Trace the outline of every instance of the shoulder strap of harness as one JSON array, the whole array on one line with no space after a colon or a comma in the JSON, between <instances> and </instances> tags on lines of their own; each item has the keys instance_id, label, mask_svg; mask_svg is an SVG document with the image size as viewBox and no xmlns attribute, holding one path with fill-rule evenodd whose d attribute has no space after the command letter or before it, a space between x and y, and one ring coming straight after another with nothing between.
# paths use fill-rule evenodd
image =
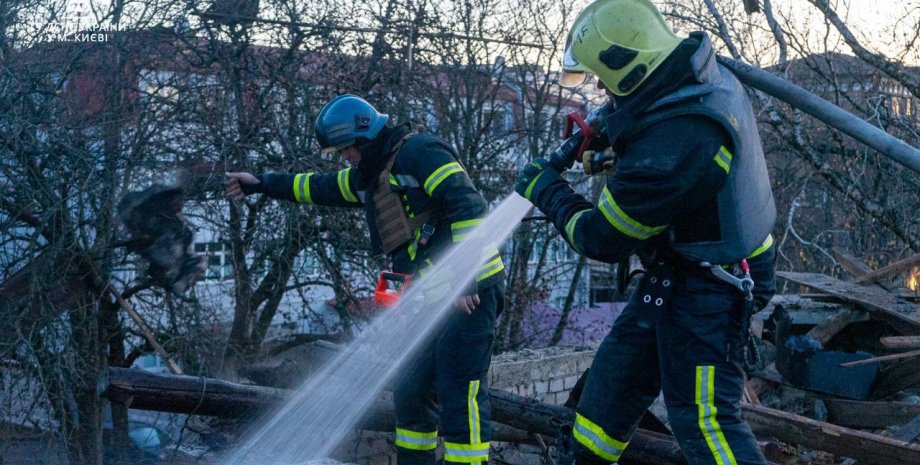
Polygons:
<instances>
[{"instance_id":1,"label":"shoulder strap of harness","mask_svg":"<svg viewBox=\"0 0 920 465\"><path fill-rule=\"evenodd\" d=\"M390 174L397 155L404 144L415 133L409 132L397 142L389 153L387 163L379 175L373 193L376 226L385 252L389 254L414 238L414 231L422 227L432 215L431 210L421 213L413 218L409 218L398 193L393 190L390 184Z\"/></svg>"}]
</instances>

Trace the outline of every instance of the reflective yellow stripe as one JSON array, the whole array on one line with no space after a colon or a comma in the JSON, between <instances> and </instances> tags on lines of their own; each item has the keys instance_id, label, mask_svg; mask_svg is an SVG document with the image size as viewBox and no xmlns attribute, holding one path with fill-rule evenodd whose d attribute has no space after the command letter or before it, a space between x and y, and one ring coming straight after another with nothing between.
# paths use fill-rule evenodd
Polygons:
<instances>
[{"instance_id":1,"label":"reflective yellow stripe","mask_svg":"<svg viewBox=\"0 0 920 465\"><path fill-rule=\"evenodd\" d=\"M501 257L497 256L495 258L483 265L481 272L477 278L477 282L481 281L490 277L503 270L504 266Z\"/></svg>"},{"instance_id":2,"label":"reflective yellow stripe","mask_svg":"<svg viewBox=\"0 0 920 465\"><path fill-rule=\"evenodd\" d=\"M714 160L727 174L730 170L730 166L732 162L733 156L723 145L714 157Z\"/></svg>"},{"instance_id":3,"label":"reflective yellow stripe","mask_svg":"<svg viewBox=\"0 0 920 465\"><path fill-rule=\"evenodd\" d=\"M350 185L349 175L351 168L347 168L338 172L338 185L341 194L344 200L348 202L358 202L358 200L351 190Z\"/></svg>"},{"instance_id":4,"label":"reflective yellow stripe","mask_svg":"<svg viewBox=\"0 0 920 465\"><path fill-rule=\"evenodd\" d=\"M619 441L606 434L603 429L580 414L576 412L576 420L573 429L573 436L578 442L598 456L611 462L616 462L622 454L629 443Z\"/></svg>"},{"instance_id":5,"label":"reflective yellow stripe","mask_svg":"<svg viewBox=\"0 0 920 465\"><path fill-rule=\"evenodd\" d=\"M436 169L426 180L423 184L424 189L429 196L432 196L435 189L448 177L452 174L463 172L461 165L457 162L450 162Z\"/></svg>"},{"instance_id":6,"label":"reflective yellow stripe","mask_svg":"<svg viewBox=\"0 0 920 465\"><path fill-rule=\"evenodd\" d=\"M537 181L545 172L546 171L541 171L529 184L524 193L524 197L530 201L531 197L532 191Z\"/></svg>"},{"instance_id":7,"label":"reflective yellow stripe","mask_svg":"<svg viewBox=\"0 0 920 465\"><path fill-rule=\"evenodd\" d=\"M580 218L589 212L590 210L586 209L576 213L571 218L566 225L565 230L567 239L569 243L578 253L582 253L581 249L574 239L574 235L575 229Z\"/></svg>"},{"instance_id":8,"label":"reflective yellow stripe","mask_svg":"<svg viewBox=\"0 0 920 465\"><path fill-rule=\"evenodd\" d=\"M761 246L760 246L752 252L753 253L746 258L753 259L767 250L773 245L774 241L772 234L768 234L767 238L764 241Z\"/></svg>"},{"instance_id":9,"label":"reflective yellow stripe","mask_svg":"<svg viewBox=\"0 0 920 465\"><path fill-rule=\"evenodd\" d=\"M667 226L658 226L652 227L644 225L633 219L622 210L617 204L606 186L601 194L601 198L598 206L610 224L625 235L641 240L645 240L665 230Z\"/></svg>"},{"instance_id":10,"label":"reflective yellow stripe","mask_svg":"<svg viewBox=\"0 0 920 465\"><path fill-rule=\"evenodd\" d=\"M463 240L469 232L470 232L483 220L480 218L473 219L455 222L451 224L452 242L459 242Z\"/></svg>"},{"instance_id":11,"label":"reflective yellow stripe","mask_svg":"<svg viewBox=\"0 0 920 465\"><path fill-rule=\"evenodd\" d=\"M717 409L714 403L715 386L714 388L715 366L696 366L696 397L695 401L698 407L698 423L705 439L718 465L737 465L734 455L725 438L717 419Z\"/></svg>"},{"instance_id":12,"label":"reflective yellow stripe","mask_svg":"<svg viewBox=\"0 0 920 465\"><path fill-rule=\"evenodd\" d=\"M478 380L474 380L469 382L467 403L468 411L468 419L470 434L470 444L475 445L481 443L480 422L480 415L477 397L479 391L480 381Z\"/></svg>"},{"instance_id":13,"label":"reflective yellow stripe","mask_svg":"<svg viewBox=\"0 0 920 465\"><path fill-rule=\"evenodd\" d=\"M309 178L314 174L311 173L302 174L296 174L293 183L293 187L295 198L298 203L302 203L313 204L310 192Z\"/></svg>"},{"instance_id":14,"label":"reflective yellow stripe","mask_svg":"<svg viewBox=\"0 0 920 465\"><path fill-rule=\"evenodd\" d=\"M444 446L445 451L444 460L448 462L465 463L475 463L487 461L489 452L490 443L488 442L469 444L454 443L445 441Z\"/></svg>"},{"instance_id":15,"label":"reflective yellow stripe","mask_svg":"<svg viewBox=\"0 0 920 465\"><path fill-rule=\"evenodd\" d=\"M417 244L420 238L421 234L421 229L416 229L415 236L413 240L409 245L407 249L407 252L411 261L414 261L417 254Z\"/></svg>"},{"instance_id":16,"label":"reflective yellow stripe","mask_svg":"<svg viewBox=\"0 0 920 465\"><path fill-rule=\"evenodd\" d=\"M399 184L395 176L391 174L389 176L389 182L390 184L398 187L399 185Z\"/></svg>"},{"instance_id":17,"label":"reflective yellow stripe","mask_svg":"<svg viewBox=\"0 0 920 465\"><path fill-rule=\"evenodd\" d=\"M398 428L396 430L396 439L395 443L397 447L401 447L405 449L418 450L423 451L436 449L437 445L437 431L429 432L419 432Z\"/></svg>"}]
</instances>

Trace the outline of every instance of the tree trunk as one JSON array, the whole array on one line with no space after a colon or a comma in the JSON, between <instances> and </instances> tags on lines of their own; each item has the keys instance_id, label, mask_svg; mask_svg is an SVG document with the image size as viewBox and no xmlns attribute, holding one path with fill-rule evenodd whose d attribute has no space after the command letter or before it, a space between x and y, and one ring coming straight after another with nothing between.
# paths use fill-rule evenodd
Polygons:
<instances>
[{"instance_id":1,"label":"tree trunk","mask_svg":"<svg viewBox=\"0 0 920 465\"><path fill-rule=\"evenodd\" d=\"M220 380L199 377L156 374L145 371L110 367L99 381L100 393L114 402L129 402L131 407L136 409L231 417L237 417L276 405L286 398L289 391L258 386L241 385ZM526 436L522 431L555 437L561 424L573 422L574 413L571 409L550 405L492 388L490 392L493 420L514 428L496 427L497 440L519 441ZM623 459L637 463L675 465L686 463L676 442L670 437L640 429L631 441ZM380 402L367 418L363 427L377 430L392 431L396 422L391 403Z\"/></svg>"}]
</instances>

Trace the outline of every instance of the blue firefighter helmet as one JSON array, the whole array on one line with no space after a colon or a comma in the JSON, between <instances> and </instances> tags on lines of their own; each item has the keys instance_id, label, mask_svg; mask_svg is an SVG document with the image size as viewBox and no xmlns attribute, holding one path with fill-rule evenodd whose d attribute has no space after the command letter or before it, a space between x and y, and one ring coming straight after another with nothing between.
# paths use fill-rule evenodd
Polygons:
<instances>
[{"instance_id":1,"label":"blue firefighter helmet","mask_svg":"<svg viewBox=\"0 0 920 465\"><path fill-rule=\"evenodd\" d=\"M389 118L388 115L379 113L370 103L360 97L350 94L344 94L336 97L329 101L318 114L315 124L315 135L323 152L329 152L342 149L350 145L363 141L373 140L386 125Z\"/></svg>"}]
</instances>

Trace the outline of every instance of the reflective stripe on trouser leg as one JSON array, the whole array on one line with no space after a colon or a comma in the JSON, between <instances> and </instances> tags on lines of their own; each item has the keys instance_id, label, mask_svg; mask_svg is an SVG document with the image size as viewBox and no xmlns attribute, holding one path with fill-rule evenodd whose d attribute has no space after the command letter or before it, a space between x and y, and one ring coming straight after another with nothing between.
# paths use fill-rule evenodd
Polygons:
<instances>
[{"instance_id":1,"label":"reflective stripe on trouser leg","mask_svg":"<svg viewBox=\"0 0 920 465\"><path fill-rule=\"evenodd\" d=\"M435 369L434 358L431 354L431 343L429 342L429 349L421 351L404 370L393 391L397 422L397 462L401 465L435 465L436 461L435 449L437 444L438 421L436 395L432 387Z\"/></svg>"},{"instance_id":2,"label":"reflective stripe on trouser leg","mask_svg":"<svg viewBox=\"0 0 920 465\"><path fill-rule=\"evenodd\" d=\"M468 387L466 403L467 417L467 425L469 432L469 443L460 443L445 441L445 462L466 463L477 464L488 460L490 442L483 442L481 436L482 426L480 413L479 400L481 380L471 380Z\"/></svg>"},{"instance_id":3,"label":"reflective stripe on trouser leg","mask_svg":"<svg viewBox=\"0 0 920 465\"><path fill-rule=\"evenodd\" d=\"M698 423L701 431L717 464L722 465L737 465L734 455L722 431L717 418L717 408L714 401L715 395L715 366L696 366L695 399L698 410Z\"/></svg>"},{"instance_id":4,"label":"reflective stripe on trouser leg","mask_svg":"<svg viewBox=\"0 0 920 465\"><path fill-rule=\"evenodd\" d=\"M578 415L573 430L578 450L576 461L590 463L614 461L632 436L644 412L659 394L660 382L656 327L641 324L643 317L643 308L637 303L639 296L634 292L632 301L625 308L598 349L590 367L584 389L576 410Z\"/></svg>"},{"instance_id":5,"label":"reflective stripe on trouser leg","mask_svg":"<svg viewBox=\"0 0 920 465\"><path fill-rule=\"evenodd\" d=\"M576 441L599 457L612 462L618 461L628 443L615 439L610 436L600 427L579 413L576 417L575 425L573 427L573 434Z\"/></svg>"},{"instance_id":6,"label":"reflective stripe on trouser leg","mask_svg":"<svg viewBox=\"0 0 920 465\"><path fill-rule=\"evenodd\" d=\"M434 450L437 446L437 431L421 432L408 430L401 428L396 428L396 436L395 445L406 449L426 451L427 450Z\"/></svg>"},{"instance_id":7,"label":"reflective stripe on trouser leg","mask_svg":"<svg viewBox=\"0 0 920 465\"><path fill-rule=\"evenodd\" d=\"M739 403L743 389L744 375L741 366L741 349L745 341L741 334L740 314L737 310L739 296L736 290L700 273L678 277L673 304L659 324L659 350L661 354L662 387L671 428L690 465L765 465L766 461L749 426L743 420Z\"/></svg>"}]
</instances>

